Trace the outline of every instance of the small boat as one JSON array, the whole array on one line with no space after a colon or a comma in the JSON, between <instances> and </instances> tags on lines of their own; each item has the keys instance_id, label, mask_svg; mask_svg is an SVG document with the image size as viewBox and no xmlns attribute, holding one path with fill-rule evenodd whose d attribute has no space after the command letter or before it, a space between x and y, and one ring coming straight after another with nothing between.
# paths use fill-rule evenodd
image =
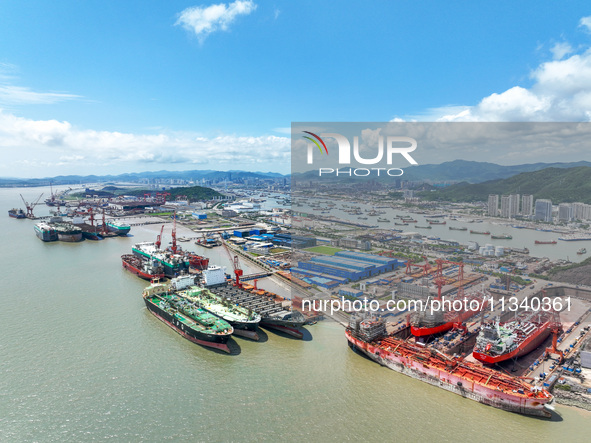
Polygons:
<instances>
[{"instance_id":1,"label":"small boat","mask_svg":"<svg viewBox=\"0 0 591 443\"><path fill-rule=\"evenodd\" d=\"M587 252L586 248L580 248L577 252L578 255L582 255L587 253Z\"/></svg>"}]
</instances>

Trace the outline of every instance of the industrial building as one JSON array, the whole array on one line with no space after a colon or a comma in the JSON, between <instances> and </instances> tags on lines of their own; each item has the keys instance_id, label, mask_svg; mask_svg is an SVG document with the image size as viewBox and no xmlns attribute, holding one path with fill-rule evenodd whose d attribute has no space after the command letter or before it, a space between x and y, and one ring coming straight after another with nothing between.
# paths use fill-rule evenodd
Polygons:
<instances>
[{"instance_id":1,"label":"industrial building","mask_svg":"<svg viewBox=\"0 0 591 443\"><path fill-rule=\"evenodd\" d=\"M303 274L311 271L334 278L345 279L351 281L355 281L373 276L378 274L395 270L404 263L395 259L376 255L352 251L341 251L332 256L316 256L305 262L299 262L296 268L292 269L293 273Z\"/></svg>"}]
</instances>

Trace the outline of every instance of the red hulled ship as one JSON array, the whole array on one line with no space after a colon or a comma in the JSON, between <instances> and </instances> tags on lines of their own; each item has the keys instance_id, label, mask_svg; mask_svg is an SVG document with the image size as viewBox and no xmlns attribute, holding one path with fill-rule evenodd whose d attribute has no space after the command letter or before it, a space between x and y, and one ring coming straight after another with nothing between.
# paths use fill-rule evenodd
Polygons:
<instances>
[{"instance_id":1,"label":"red hulled ship","mask_svg":"<svg viewBox=\"0 0 591 443\"><path fill-rule=\"evenodd\" d=\"M484 404L512 412L549 418L551 415L553 396L546 390L532 386L522 380L489 368L465 361L460 358L451 358L431 348L410 343L391 336L387 336L384 322L380 319L362 319L353 315L346 331L346 338L353 349L361 352L373 360L393 370Z\"/></svg>"},{"instance_id":2,"label":"red hulled ship","mask_svg":"<svg viewBox=\"0 0 591 443\"><path fill-rule=\"evenodd\" d=\"M513 321L502 323L495 321L483 325L477 339L473 354L476 359L487 364L495 364L513 358L517 358L527 354L541 345L551 333L553 320L550 314L546 312L531 312L518 315Z\"/></svg>"}]
</instances>

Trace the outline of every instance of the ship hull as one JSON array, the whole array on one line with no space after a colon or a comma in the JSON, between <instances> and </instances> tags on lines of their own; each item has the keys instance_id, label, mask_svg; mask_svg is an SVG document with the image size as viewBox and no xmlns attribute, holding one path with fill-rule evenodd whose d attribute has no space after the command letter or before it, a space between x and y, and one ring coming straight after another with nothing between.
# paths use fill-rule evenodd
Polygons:
<instances>
[{"instance_id":1,"label":"ship hull","mask_svg":"<svg viewBox=\"0 0 591 443\"><path fill-rule=\"evenodd\" d=\"M144 299L147 309L158 318L182 336L193 343L212 348L221 350L230 354L230 350L227 344L230 335L214 335L200 332L187 328L185 329L181 329L182 322L180 322L171 315L150 302L149 300Z\"/></svg>"},{"instance_id":2,"label":"ship hull","mask_svg":"<svg viewBox=\"0 0 591 443\"><path fill-rule=\"evenodd\" d=\"M477 314L480 311L471 311L469 310L457 315L453 321L448 321L439 325L433 327L429 327L411 326L411 334L416 337L428 336L445 332L452 329L456 323L460 323L464 321Z\"/></svg>"},{"instance_id":3,"label":"ship hull","mask_svg":"<svg viewBox=\"0 0 591 443\"><path fill-rule=\"evenodd\" d=\"M350 348L362 353L372 360L388 368L400 373L454 393L469 399L510 412L547 418L551 417L551 413L543 406L550 403L552 397L546 399L514 396L509 393L491 389L443 370L426 366L418 360L393 353L353 337L347 329L346 335Z\"/></svg>"},{"instance_id":4,"label":"ship hull","mask_svg":"<svg viewBox=\"0 0 591 443\"><path fill-rule=\"evenodd\" d=\"M19 219L23 219L27 217L23 214L18 214L9 212L9 216L13 218Z\"/></svg>"},{"instance_id":5,"label":"ship hull","mask_svg":"<svg viewBox=\"0 0 591 443\"><path fill-rule=\"evenodd\" d=\"M57 233L53 230L43 230L35 228L35 233L37 237L41 240L45 242L50 242L57 241L58 237Z\"/></svg>"},{"instance_id":6,"label":"ship hull","mask_svg":"<svg viewBox=\"0 0 591 443\"><path fill-rule=\"evenodd\" d=\"M156 278L156 279L163 278L164 278L164 274L151 274L144 272L136 267L135 266L124 259L122 259L122 264L125 269L143 279L149 281Z\"/></svg>"},{"instance_id":7,"label":"ship hull","mask_svg":"<svg viewBox=\"0 0 591 443\"><path fill-rule=\"evenodd\" d=\"M81 232L80 233L70 234L66 234L58 233L58 238L60 241L67 242L78 242L82 240L83 236Z\"/></svg>"},{"instance_id":8,"label":"ship hull","mask_svg":"<svg viewBox=\"0 0 591 443\"><path fill-rule=\"evenodd\" d=\"M474 358L484 363L491 365L514 358L518 358L531 352L540 346L550 334L551 330L549 326L545 328L540 328L536 334L533 334L529 337L519 346L511 352L495 356L479 352L475 350L473 353Z\"/></svg>"},{"instance_id":9,"label":"ship hull","mask_svg":"<svg viewBox=\"0 0 591 443\"><path fill-rule=\"evenodd\" d=\"M120 236L125 236L129 233L131 228L128 226L121 227L117 226L114 226L108 223L107 224L107 229L110 231L115 233Z\"/></svg>"},{"instance_id":10,"label":"ship hull","mask_svg":"<svg viewBox=\"0 0 591 443\"><path fill-rule=\"evenodd\" d=\"M296 322L286 321L267 317L261 319L260 326L264 327L277 330L285 333L299 339L303 339L303 333L300 328L303 326L303 322Z\"/></svg>"}]
</instances>

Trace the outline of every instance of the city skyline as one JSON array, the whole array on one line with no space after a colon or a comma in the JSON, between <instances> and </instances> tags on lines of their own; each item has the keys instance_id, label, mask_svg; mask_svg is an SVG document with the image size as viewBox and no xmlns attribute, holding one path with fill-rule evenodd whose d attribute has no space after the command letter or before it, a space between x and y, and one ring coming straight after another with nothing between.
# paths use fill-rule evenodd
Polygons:
<instances>
[{"instance_id":1,"label":"city skyline","mask_svg":"<svg viewBox=\"0 0 591 443\"><path fill-rule=\"evenodd\" d=\"M413 4L373 4L371 8L351 2L342 3L342 10L314 3L236 1L216 4L186 1L149 6L136 1L119 4L65 1L31 8L18 3L0 5L0 16L4 18L0 43L0 144L4 155L0 177L42 177L72 174L115 174L163 169L175 170L202 169L290 172L289 127L292 121L590 121L591 20L584 2L574 2L563 9L531 2L521 3L512 15L499 5L448 5L425 9ZM549 150L530 154L542 162L591 160L587 150L579 149L564 153ZM465 159L506 164L527 163L506 152L489 153L467 150ZM436 152L428 155L433 164L455 159ZM420 21L425 32L415 33L413 24Z\"/></svg>"}]
</instances>

